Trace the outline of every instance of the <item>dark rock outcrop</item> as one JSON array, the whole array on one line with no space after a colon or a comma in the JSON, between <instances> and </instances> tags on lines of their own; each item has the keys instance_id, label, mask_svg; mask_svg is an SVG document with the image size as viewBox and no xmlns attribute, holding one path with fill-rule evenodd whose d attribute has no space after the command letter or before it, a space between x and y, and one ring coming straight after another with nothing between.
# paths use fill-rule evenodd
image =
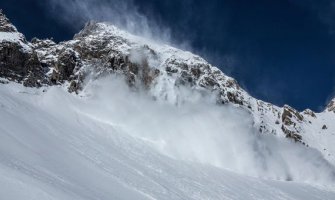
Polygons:
<instances>
[{"instance_id":1,"label":"dark rock outcrop","mask_svg":"<svg viewBox=\"0 0 335 200\"><path fill-rule=\"evenodd\" d=\"M324 130L328 129L329 128L325 125L323 125L322 128Z\"/></svg>"},{"instance_id":2,"label":"dark rock outcrop","mask_svg":"<svg viewBox=\"0 0 335 200\"><path fill-rule=\"evenodd\" d=\"M22 83L26 86L33 87L37 87L41 85L41 84L45 82L45 72L38 59L36 52L33 51L29 52L24 51L21 46L17 43L7 42L0 42L0 77L4 77L10 80L15 81Z\"/></svg>"},{"instance_id":3,"label":"dark rock outcrop","mask_svg":"<svg viewBox=\"0 0 335 200\"><path fill-rule=\"evenodd\" d=\"M69 49L65 49L65 50L59 53L57 61L52 67L54 68L51 75L50 80L53 84L62 83L65 81L69 81L74 78L74 70L80 68L80 59L77 55L75 51Z\"/></svg>"},{"instance_id":4,"label":"dark rock outcrop","mask_svg":"<svg viewBox=\"0 0 335 200\"><path fill-rule=\"evenodd\" d=\"M3 13L1 9L0 10L0 32L15 32L17 31L15 27L15 26L12 25L9 20Z\"/></svg>"},{"instance_id":5,"label":"dark rock outcrop","mask_svg":"<svg viewBox=\"0 0 335 200\"><path fill-rule=\"evenodd\" d=\"M326 110L330 112L334 112L335 114L335 99L332 99L334 100L330 100L332 101L327 105Z\"/></svg>"},{"instance_id":6,"label":"dark rock outcrop","mask_svg":"<svg viewBox=\"0 0 335 200\"><path fill-rule=\"evenodd\" d=\"M282 121L283 124L281 128L287 138L291 138L295 140L293 141L301 141L302 137L299 133L300 131L298 128L298 123L302 122L304 119L303 114L302 116L299 112L292 108L286 105L283 108L283 112L281 117Z\"/></svg>"},{"instance_id":7,"label":"dark rock outcrop","mask_svg":"<svg viewBox=\"0 0 335 200\"><path fill-rule=\"evenodd\" d=\"M41 84L45 83L45 71L42 66L35 51L31 49L29 45L22 34L18 32L14 26L10 22L0 10L0 32L4 33L9 34L9 39L0 40L0 77L6 78L12 81L22 83L26 86L32 87L36 87L41 86Z\"/></svg>"}]
</instances>

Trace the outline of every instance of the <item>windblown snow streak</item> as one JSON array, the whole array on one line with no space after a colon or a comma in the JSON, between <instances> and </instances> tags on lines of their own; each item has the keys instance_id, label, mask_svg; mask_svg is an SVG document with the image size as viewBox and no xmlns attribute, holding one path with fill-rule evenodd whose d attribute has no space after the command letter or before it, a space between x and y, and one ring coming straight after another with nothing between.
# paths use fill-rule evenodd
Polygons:
<instances>
[{"instance_id":1,"label":"windblown snow streak","mask_svg":"<svg viewBox=\"0 0 335 200\"><path fill-rule=\"evenodd\" d=\"M155 18L149 18L139 11L133 0L102 0L98 1L92 0L74 0L70 1L64 0L51 0L44 3L46 8L50 10L57 20L61 20L70 27L75 28L80 28L85 23L91 20L102 21L107 21L112 23L123 29L133 33L160 41L171 42L170 32L168 28L162 25Z\"/></svg>"}]
</instances>

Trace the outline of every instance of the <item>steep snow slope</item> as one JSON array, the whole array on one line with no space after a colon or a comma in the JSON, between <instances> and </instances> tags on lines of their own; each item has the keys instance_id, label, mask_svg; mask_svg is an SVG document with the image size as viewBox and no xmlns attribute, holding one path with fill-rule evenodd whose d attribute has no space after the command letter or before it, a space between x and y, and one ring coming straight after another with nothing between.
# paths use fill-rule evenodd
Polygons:
<instances>
[{"instance_id":1,"label":"steep snow slope","mask_svg":"<svg viewBox=\"0 0 335 200\"><path fill-rule=\"evenodd\" d=\"M197 55L127 33L107 23L89 23L73 40L57 43L50 40L33 40L30 44L16 29L0 11L0 78L0 115L0 197L11 199L210 199L334 199L335 159L334 101L321 114L308 110L299 112L289 106L279 107L253 98L238 85L236 81ZM32 88L26 88L13 82L21 83Z\"/></svg>"},{"instance_id":2,"label":"steep snow slope","mask_svg":"<svg viewBox=\"0 0 335 200\"><path fill-rule=\"evenodd\" d=\"M171 105L152 101L145 96L135 94L126 90L126 86L119 82L112 81L114 90L98 82L79 96L69 94L63 88L55 87L47 89L26 88L17 84L11 83L0 86L0 187L0 197L7 200L26 199L167 199L315 199L335 199L335 192L331 182L326 185L317 187L302 183L266 180L236 174L209 164L202 164L195 158L186 159L163 148L166 138L161 136L172 130L182 130L186 127L195 131L194 127L199 123L208 123L218 117L209 109L209 115L202 110L199 116L184 112L189 109L183 109L181 114L177 110L171 111ZM138 123L151 119L156 123L155 117L160 119L164 118L165 114L169 115L169 109L174 115L183 114L194 118L191 124L184 123L182 129L177 122L186 120L181 118L170 118L177 127L165 131L166 126L159 130L160 125L151 133L136 133L146 130L150 131L149 127L140 128L141 124L136 124L135 118L139 119ZM227 128L236 128L231 118L225 118L229 125L223 125ZM165 112L160 115L154 116L146 116L144 109L149 112ZM171 137L169 142L184 141L181 135L178 139ZM124 94L135 101L124 100ZM191 143L190 148L194 145L201 147L201 143ZM185 147L177 152L186 152L189 147ZM152 133L159 131L164 134L157 133L157 139ZM327 180L321 178L313 180L322 182ZM315 175L326 169L319 168ZM206 117L211 117L210 121L203 121ZM248 124L248 122L243 122L235 125ZM150 127L155 128L154 124L148 123ZM106 90L112 92L106 96ZM207 140L202 140L204 144L208 144ZM113 92L121 92L120 96ZM140 102L138 107L134 101ZM224 133L222 137L229 139ZM128 114L118 111L128 111ZM232 147L226 146L227 151ZM202 154L194 152L195 155ZM196 108L191 106L191 110Z\"/></svg>"}]
</instances>

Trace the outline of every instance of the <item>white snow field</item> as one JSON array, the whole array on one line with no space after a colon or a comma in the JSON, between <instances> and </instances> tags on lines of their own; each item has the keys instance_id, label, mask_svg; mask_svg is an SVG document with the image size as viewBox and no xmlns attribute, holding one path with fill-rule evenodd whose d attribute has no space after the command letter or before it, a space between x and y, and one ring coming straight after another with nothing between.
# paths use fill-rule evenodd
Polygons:
<instances>
[{"instance_id":1,"label":"white snow field","mask_svg":"<svg viewBox=\"0 0 335 200\"><path fill-rule=\"evenodd\" d=\"M184 92L183 102L176 104L155 100L144 92L129 90L117 77L109 77L103 80L93 81L78 95L68 93L63 87L27 88L15 83L0 84L0 200L44 200L55 199L59 200L164 199L170 200L181 199L260 199L269 200L278 199L287 200L296 199L331 200L335 199L334 167L326 161L318 151L293 143L288 140L272 136L261 135L252 129L251 118L248 113L231 106L217 106L212 103L211 98L205 98L198 94Z\"/></svg>"}]
</instances>

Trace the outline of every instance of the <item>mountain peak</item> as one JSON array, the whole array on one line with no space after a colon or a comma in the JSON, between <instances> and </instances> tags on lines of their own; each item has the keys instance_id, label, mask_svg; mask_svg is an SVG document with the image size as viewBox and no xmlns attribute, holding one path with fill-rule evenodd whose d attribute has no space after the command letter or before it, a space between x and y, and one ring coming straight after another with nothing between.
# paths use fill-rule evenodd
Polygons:
<instances>
[{"instance_id":1,"label":"mountain peak","mask_svg":"<svg viewBox=\"0 0 335 200\"><path fill-rule=\"evenodd\" d=\"M102 22L90 21L85 26L79 33L74 36L74 40L86 41L86 43L93 41L97 42L101 42L106 44L106 46L101 45L102 49L106 47L111 48L111 47L107 45L113 45L112 49L118 51L125 55L128 55L135 50L141 50L146 49L156 53L159 58L163 61L169 58L173 58L194 63L208 64L209 63L199 56L187 51L176 48L166 43L150 39L150 38L139 36L123 30L117 27L110 23L106 22Z\"/></svg>"},{"instance_id":2,"label":"mountain peak","mask_svg":"<svg viewBox=\"0 0 335 200\"><path fill-rule=\"evenodd\" d=\"M302 113L289 106L279 107L252 97L238 85L237 81L226 75L218 68L213 66L204 59L190 52L179 49L159 41L155 41L149 38L138 36L118 28L110 23L90 21L85 26L72 40L56 43L50 40L34 40L30 43L24 40L24 36L18 32L0 32L0 47L5 48L10 52L12 60L8 60L8 56L4 51L0 52L0 60L1 65L0 77L19 82L31 87L61 85L65 85L69 92L79 93L87 85L87 79L96 79L112 74L121 75L129 86L136 89L143 89L155 99L166 101L174 104L185 103L185 95L180 88L188 88L202 95L210 95L217 104L230 104L245 110L253 116L253 126L263 134L271 134L288 138L311 147L316 147L311 136L315 132L309 131L311 125L315 130L326 125L328 129L322 129L323 132L331 132L334 128L331 121L325 123L320 121L319 114L308 110ZM1 25L8 31L16 31L16 29L3 14L1 14ZM335 154L335 151L322 151L330 161L335 163L335 159L331 155ZM329 111L335 111L334 99L328 107ZM318 145L328 147L327 140ZM30 47L30 51L25 50L24 46Z\"/></svg>"},{"instance_id":3,"label":"mountain peak","mask_svg":"<svg viewBox=\"0 0 335 200\"><path fill-rule=\"evenodd\" d=\"M8 18L4 15L2 10L0 8L0 32L17 32L17 30L15 26L11 24L11 23Z\"/></svg>"},{"instance_id":4,"label":"mountain peak","mask_svg":"<svg viewBox=\"0 0 335 200\"><path fill-rule=\"evenodd\" d=\"M16 28L10 21L6 16L0 8L0 43L5 42L10 43L14 45L15 44L19 45L24 51L30 51L31 49L29 46L27 40L26 42L25 36L16 29Z\"/></svg>"}]
</instances>

